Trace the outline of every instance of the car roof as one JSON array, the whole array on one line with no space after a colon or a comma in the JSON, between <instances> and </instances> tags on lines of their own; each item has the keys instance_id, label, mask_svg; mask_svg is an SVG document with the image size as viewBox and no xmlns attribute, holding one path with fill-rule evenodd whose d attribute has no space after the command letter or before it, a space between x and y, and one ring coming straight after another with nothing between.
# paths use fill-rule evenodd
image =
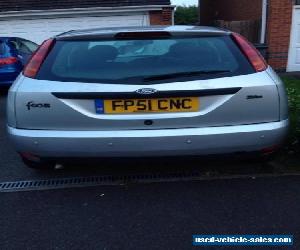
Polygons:
<instances>
[{"instance_id":1,"label":"car roof","mask_svg":"<svg viewBox=\"0 0 300 250\"><path fill-rule=\"evenodd\" d=\"M56 36L57 39L61 40L82 37L90 37L94 36L111 37L119 33L134 32L167 32L173 34L220 34L218 35L225 34L229 34L230 32L226 30L214 27L204 26L193 26L175 25L173 26L155 26L133 27L120 27L102 28L98 28L78 30L72 30L61 34Z\"/></svg>"}]
</instances>

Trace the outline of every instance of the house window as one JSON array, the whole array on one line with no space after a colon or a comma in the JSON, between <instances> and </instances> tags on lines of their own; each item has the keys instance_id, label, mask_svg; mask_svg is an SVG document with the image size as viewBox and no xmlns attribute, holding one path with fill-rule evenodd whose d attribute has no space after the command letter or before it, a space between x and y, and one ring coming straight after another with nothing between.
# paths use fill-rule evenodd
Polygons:
<instances>
[{"instance_id":1,"label":"house window","mask_svg":"<svg viewBox=\"0 0 300 250\"><path fill-rule=\"evenodd\" d=\"M296 0L295 4L298 5L300 5L300 0Z\"/></svg>"}]
</instances>

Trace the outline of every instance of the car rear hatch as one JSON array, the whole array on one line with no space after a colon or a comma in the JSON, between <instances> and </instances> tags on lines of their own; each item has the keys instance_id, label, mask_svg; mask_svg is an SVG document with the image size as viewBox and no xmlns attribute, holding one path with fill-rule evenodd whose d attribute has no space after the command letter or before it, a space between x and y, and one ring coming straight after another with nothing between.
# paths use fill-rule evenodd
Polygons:
<instances>
[{"instance_id":1,"label":"car rear hatch","mask_svg":"<svg viewBox=\"0 0 300 250\"><path fill-rule=\"evenodd\" d=\"M38 69L29 67L37 65L33 56L33 64L28 66L17 93L16 106L17 127L25 129L70 130L108 130L169 129L221 126L228 126L279 121L279 100L276 86L264 69L258 70L246 55L247 51L235 40L229 34L220 32L216 34L171 35L167 33L138 37L119 35L113 39L79 38L51 40L37 52L36 59L40 59L40 52L45 59Z\"/></svg>"}]
</instances>

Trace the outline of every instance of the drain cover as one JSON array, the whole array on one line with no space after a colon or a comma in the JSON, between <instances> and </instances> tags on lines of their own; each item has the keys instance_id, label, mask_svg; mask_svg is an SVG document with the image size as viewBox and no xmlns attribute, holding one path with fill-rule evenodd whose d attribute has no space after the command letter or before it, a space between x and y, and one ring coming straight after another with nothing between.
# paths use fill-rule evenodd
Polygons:
<instances>
[{"instance_id":1,"label":"drain cover","mask_svg":"<svg viewBox=\"0 0 300 250\"><path fill-rule=\"evenodd\" d=\"M195 180L205 176L202 172L193 172L191 173L159 173L126 175L118 176L111 175L103 176L76 177L64 178L51 179L45 180L29 180L10 182L0 182L0 192L10 192L23 191L40 190L59 189L73 187L93 186L110 185L119 185L131 183L139 183L162 182L182 181Z\"/></svg>"},{"instance_id":2,"label":"drain cover","mask_svg":"<svg viewBox=\"0 0 300 250\"><path fill-rule=\"evenodd\" d=\"M207 180L236 179L247 179L249 178L254 179L264 177L273 177L280 176L299 175L297 174L250 174L243 174L245 175L235 174L225 175L214 172L207 172L193 171L193 172L151 173L120 175L119 176L113 175L96 176L80 177L60 178L44 180L29 180L10 182L0 182L0 192L13 192L24 191L43 190L60 189L76 187L108 186L119 185L124 185L134 183L148 183L171 182L175 182Z\"/></svg>"}]
</instances>

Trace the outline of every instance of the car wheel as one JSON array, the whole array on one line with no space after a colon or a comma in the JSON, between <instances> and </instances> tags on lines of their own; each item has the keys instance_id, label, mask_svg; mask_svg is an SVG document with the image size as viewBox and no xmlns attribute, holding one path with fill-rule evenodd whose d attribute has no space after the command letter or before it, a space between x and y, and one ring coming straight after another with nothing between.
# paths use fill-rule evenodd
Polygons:
<instances>
[{"instance_id":1,"label":"car wheel","mask_svg":"<svg viewBox=\"0 0 300 250\"><path fill-rule=\"evenodd\" d=\"M53 165L55 164L50 162L44 161L37 162L33 161L32 161L24 157L22 157L22 160L25 165L29 168L39 170L46 170L53 169L55 165Z\"/></svg>"}]
</instances>

